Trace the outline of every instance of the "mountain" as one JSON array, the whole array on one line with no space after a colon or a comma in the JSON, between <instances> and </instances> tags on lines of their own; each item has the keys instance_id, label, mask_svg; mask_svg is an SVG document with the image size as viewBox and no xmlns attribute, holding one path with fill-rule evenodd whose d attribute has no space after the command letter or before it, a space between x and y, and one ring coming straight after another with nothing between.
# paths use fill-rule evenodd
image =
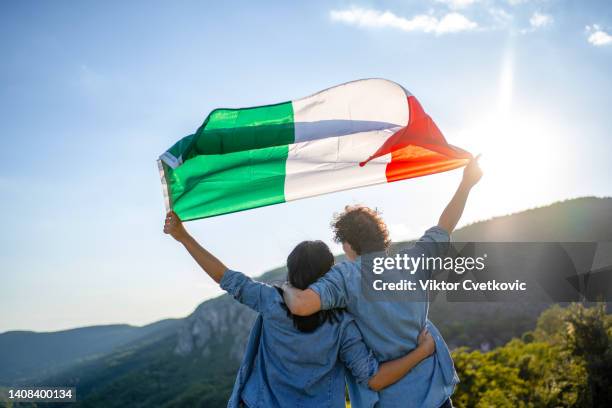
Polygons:
<instances>
[{"instance_id":1,"label":"mountain","mask_svg":"<svg viewBox=\"0 0 612 408\"><path fill-rule=\"evenodd\" d=\"M248 333L256 314L225 295L204 302L189 316L177 322L175 326L151 336L143 336L113 346L110 352L97 351L77 358L73 355L66 356L67 361L81 361L66 369L60 370L64 361L43 353L39 357L40 362L50 368L59 360L61 364L40 384L77 386L78 406L89 407L157 406L162 407L225 407ZM585 197L566 201L472 224L453 233L454 241L612 241L612 198ZM436 301L430 307L430 317L437 325L451 347L465 346L485 349L503 344L526 331L534 328L537 317L547 304L532 304L450 303ZM266 282L281 281L287 270L281 266L264 274L259 279ZM20 347L14 342L0 348L6 354L11 354L11 349ZM6 372L23 372L24 368L6 367ZM40 340L41 348L50 350L46 340ZM399 249L409 243L397 243L393 249Z\"/></svg>"},{"instance_id":2,"label":"mountain","mask_svg":"<svg viewBox=\"0 0 612 408\"><path fill-rule=\"evenodd\" d=\"M141 327L137 327L124 324L96 326L46 333L40 333L28 331L11 331L0 334L0 384L8 384L34 380L47 377L62 370L67 369L87 359L92 359L106 354L120 347L142 339L157 339L171 333L175 333L181 322L177 319L168 319Z\"/></svg>"},{"instance_id":3,"label":"mountain","mask_svg":"<svg viewBox=\"0 0 612 408\"><path fill-rule=\"evenodd\" d=\"M464 227L454 232L453 241L507 242L517 241L530 242L546 241L557 242L601 242L610 241L612 236L612 198L582 197L584 198L571 199L505 216L496 217L489 220L477 222Z\"/></svg>"}]
</instances>

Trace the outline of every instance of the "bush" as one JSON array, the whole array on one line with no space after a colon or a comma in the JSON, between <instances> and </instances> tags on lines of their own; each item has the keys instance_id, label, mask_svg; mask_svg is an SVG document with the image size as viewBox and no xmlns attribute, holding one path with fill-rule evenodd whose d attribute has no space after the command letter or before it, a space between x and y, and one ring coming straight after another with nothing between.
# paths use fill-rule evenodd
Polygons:
<instances>
[{"instance_id":1,"label":"bush","mask_svg":"<svg viewBox=\"0 0 612 408\"><path fill-rule=\"evenodd\" d=\"M461 348L453 352L454 361L461 381L452 399L457 407L611 407L612 382L609 375L612 371L611 327L612 317L606 314L604 304L589 308L574 303L567 308L553 306L541 315L535 330L524 334L521 340L515 339L503 346L486 353Z\"/></svg>"}]
</instances>

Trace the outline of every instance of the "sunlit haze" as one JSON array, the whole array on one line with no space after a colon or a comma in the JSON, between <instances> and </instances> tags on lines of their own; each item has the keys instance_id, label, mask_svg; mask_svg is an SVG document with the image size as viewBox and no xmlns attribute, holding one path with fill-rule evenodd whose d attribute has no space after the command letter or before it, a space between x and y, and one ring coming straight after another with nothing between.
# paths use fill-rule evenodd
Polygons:
<instances>
[{"instance_id":1,"label":"sunlit haze","mask_svg":"<svg viewBox=\"0 0 612 408\"><path fill-rule=\"evenodd\" d=\"M608 2L486 0L451 9L448 2L426 1L416 2L382 1L238 2L3 2L0 6L0 46L2 51L0 105L2 215L0 307L0 330L49 330L108 323L146 324L166 317L184 317L204 300L222 293L177 243L162 233L164 209L156 158L176 141L195 131L212 108L268 104L299 98L328 87L358 78L381 77L396 81L417 97L451 144L481 155L485 176L471 195L460 225L574 197L612 195L611 125L612 73L612 19ZM294 245L304 239L323 239L339 253L341 248L332 242L329 224L332 214L347 204L361 203L381 209L395 241L415 237L435 222L460 181L461 169L432 176L332 194L188 223L187 227L202 244L231 267L254 276L283 264Z\"/></svg>"}]
</instances>

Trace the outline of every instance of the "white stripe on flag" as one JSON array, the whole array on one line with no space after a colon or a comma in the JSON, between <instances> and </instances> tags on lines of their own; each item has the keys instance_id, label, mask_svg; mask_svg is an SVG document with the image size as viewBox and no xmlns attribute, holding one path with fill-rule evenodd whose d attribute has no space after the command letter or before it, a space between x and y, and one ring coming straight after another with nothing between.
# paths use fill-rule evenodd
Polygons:
<instances>
[{"instance_id":1,"label":"white stripe on flag","mask_svg":"<svg viewBox=\"0 0 612 408\"><path fill-rule=\"evenodd\" d=\"M383 79L370 79L351 82L325 90L308 97L293 101L295 133L295 143L297 143L325 138L375 130L380 130L407 125L409 116L406 91L399 84Z\"/></svg>"},{"instance_id":2,"label":"white stripe on flag","mask_svg":"<svg viewBox=\"0 0 612 408\"><path fill-rule=\"evenodd\" d=\"M359 163L376 151L399 127L389 130L366 132L299 143L290 145L286 167L285 190L285 200L288 201L363 186L386 183L386 167L391 158L390 154L381 157L371 161L365 167L360 167Z\"/></svg>"}]
</instances>

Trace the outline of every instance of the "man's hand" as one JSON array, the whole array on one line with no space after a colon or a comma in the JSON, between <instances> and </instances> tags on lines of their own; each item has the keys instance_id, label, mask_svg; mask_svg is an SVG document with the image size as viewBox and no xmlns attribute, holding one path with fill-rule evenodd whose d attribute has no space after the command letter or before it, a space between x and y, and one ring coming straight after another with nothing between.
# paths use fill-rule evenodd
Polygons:
<instances>
[{"instance_id":1,"label":"man's hand","mask_svg":"<svg viewBox=\"0 0 612 408\"><path fill-rule=\"evenodd\" d=\"M468 164L464 169L462 183L466 187L471 188L478 183L481 178L483 174L482 170L480 169L478 161L480 157L480 154L474 158L472 158Z\"/></svg>"},{"instance_id":2,"label":"man's hand","mask_svg":"<svg viewBox=\"0 0 612 408\"><path fill-rule=\"evenodd\" d=\"M167 213L165 220L164 229L163 228L164 233L171 235L174 239L181 243L184 242L189 235L184 227L182 222L178 216L173 210Z\"/></svg>"},{"instance_id":3,"label":"man's hand","mask_svg":"<svg viewBox=\"0 0 612 408\"><path fill-rule=\"evenodd\" d=\"M427 357L435 352L435 342L433 338L429 332L425 327L421 332L418 337L418 346L417 348L422 350Z\"/></svg>"},{"instance_id":4,"label":"man's hand","mask_svg":"<svg viewBox=\"0 0 612 408\"><path fill-rule=\"evenodd\" d=\"M472 188L481 178L483 174L478 164L479 155L475 158L471 159L467 166L465 167L462 180L458 188L453 197L441 215L438 222L438 226L450 234L455 228L463 212L469 194Z\"/></svg>"}]
</instances>

